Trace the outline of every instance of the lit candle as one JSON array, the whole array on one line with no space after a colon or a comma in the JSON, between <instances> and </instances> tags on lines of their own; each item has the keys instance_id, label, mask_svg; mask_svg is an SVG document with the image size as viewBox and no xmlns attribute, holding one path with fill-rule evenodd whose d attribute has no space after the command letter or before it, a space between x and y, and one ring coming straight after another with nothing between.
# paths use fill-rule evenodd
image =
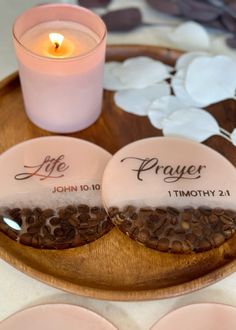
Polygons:
<instances>
[{"instance_id":1,"label":"lit candle","mask_svg":"<svg viewBox=\"0 0 236 330\"><path fill-rule=\"evenodd\" d=\"M77 6L52 4L35 7L25 12L17 19L13 30L14 42L19 65L19 70L26 111L31 120L40 127L54 132L65 133L74 132L85 128L92 124L98 117L101 111L103 69L105 53L105 43L106 29L104 24L98 16L84 8Z\"/></svg>"},{"instance_id":2,"label":"lit candle","mask_svg":"<svg viewBox=\"0 0 236 330\"><path fill-rule=\"evenodd\" d=\"M83 55L95 47L99 40L97 35L89 29L82 25L78 23L66 21L53 21L39 24L26 32L21 38L20 41L25 47L29 49L36 54L49 57L60 58L65 58Z\"/></svg>"}]
</instances>

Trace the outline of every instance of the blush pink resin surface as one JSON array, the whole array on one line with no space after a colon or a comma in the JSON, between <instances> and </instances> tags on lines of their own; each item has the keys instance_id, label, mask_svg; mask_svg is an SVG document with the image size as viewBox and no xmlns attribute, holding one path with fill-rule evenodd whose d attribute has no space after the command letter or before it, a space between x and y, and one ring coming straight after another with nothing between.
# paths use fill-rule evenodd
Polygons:
<instances>
[{"instance_id":1,"label":"blush pink resin surface","mask_svg":"<svg viewBox=\"0 0 236 330\"><path fill-rule=\"evenodd\" d=\"M150 329L151 330L204 330L234 330L236 323L236 309L232 306L218 304L212 303L201 303L182 307L170 313L165 316Z\"/></svg>"},{"instance_id":2,"label":"blush pink resin surface","mask_svg":"<svg viewBox=\"0 0 236 330\"><path fill-rule=\"evenodd\" d=\"M37 138L23 142L11 148L2 154L0 158L0 168L4 174L2 176L0 171L0 179L5 188L0 191L0 208L5 206L12 207L35 207L35 205L41 208L53 208L64 207L68 205L86 204L90 206L102 206L100 186L104 169L111 156L107 151L94 144L87 141L71 137L55 136Z\"/></svg>"},{"instance_id":3,"label":"blush pink resin surface","mask_svg":"<svg viewBox=\"0 0 236 330\"><path fill-rule=\"evenodd\" d=\"M46 305L42 305L27 309L15 314L4 321L0 325L0 330L11 330L15 329L20 330L43 330L62 330L66 329L75 330L89 330L93 329L100 330L114 330L118 329L105 319L93 312L84 308L78 306L62 304L50 304Z\"/></svg>"},{"instance_id":4,"label":"blush pink resin surface","mask_svg":"<svg viewBox=\"0 0 236 330\"><path fill-rule=\"evenodd\" d=\"M101 113L102 101L102 92L103 70L105 54L106 28L101 19L93 13L79 6L51 4L35 7L25 12L16 20L13 30L14 43L19 66L20 77L26 111L33 123L40 127L53 132L64 133L79 131L93 124ZM69 45L70 49L61 56L54 56L50 50L45 52L43 48L49 39L44 40L45 31L65 33L65 46ZM32 46L30 40L32 38ZM42 43L42 51L40 49Z\"/></svg>"},{"instance_id":5,"label":"blush pink resin surface","mask_svg":"<svg viewBox=\"0 0 236 330\"><path fill-rule=\"evenodd\" d=\"M137 141L126 146L117 152L108 163L104 172L102 187L103 202L107 209L110 207L117 207L122 208L128 205L132 205L138 207L164 207L169 206L181 209L188 207L215 207L227 208L235 210L236 184L236 171L234 166L224 157L212 149L202 144L180 138L164 137L155 137Z\"/></svg>"}]
</instances>

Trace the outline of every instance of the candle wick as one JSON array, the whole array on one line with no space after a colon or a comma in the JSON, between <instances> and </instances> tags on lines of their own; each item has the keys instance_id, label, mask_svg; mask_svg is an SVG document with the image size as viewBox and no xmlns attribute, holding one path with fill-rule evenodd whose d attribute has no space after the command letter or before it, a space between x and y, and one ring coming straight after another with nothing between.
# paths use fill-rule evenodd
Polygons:
<instances>
[{"instance_id":1,"label":"candle wick","mask_svg":"<svg viewBox=\"0 0 236 330\"><path fill-rule=\"evenodd\" d=\"M57 42L55 42L55 49L56 51L59 47L61 45Z\"/></svg>"}]
</instances>

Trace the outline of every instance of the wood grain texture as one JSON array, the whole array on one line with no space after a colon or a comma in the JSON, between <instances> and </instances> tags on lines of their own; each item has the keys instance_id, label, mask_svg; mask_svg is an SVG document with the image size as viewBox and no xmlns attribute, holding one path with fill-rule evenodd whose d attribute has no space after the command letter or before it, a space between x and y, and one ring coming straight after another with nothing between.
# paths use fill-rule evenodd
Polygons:
<instances>
[{"instance_id":1,"label":"wood grain texture","mask_svg":"<svg viewBox=\"0 0 236 330\"><path fill-rule=\"evenodd\" d=\"M77 294L104 299L119 300L143 300L170 297L193 291L208 285L223 278L236 270L236 237L234 237L219 248L203 253L188 255L175 255L157 252L139 245L121 233L116 228L97 241L82 247L60 251L39 250L18 244L0 232L0 257L23 272L48 284ZM147 118L126 113L116 107L113 101L113 93L105 91L104 96L103 111L101 116L96 123L87 129L70 135L79 138L86 139L99 145L113 153L123 146L131 142L142 138L161 135L160 131L151 126ZM0 83L0 124L1 130L0 153L19 142L36 137L54 135L33 125L25 115L18 75L14 74ZM141 55L147 55L173 65L180 53L176 51L150 46L128 46L113 46L108 48L107 60L122 60L129 57ZM230 131L236 126L236 102L230 100L213 106L208 109L215 117L222 127ZM205 143L224 155L236 166L236 155L234 146L220 137L212 137Z\"/></svg>"}]
</instances>

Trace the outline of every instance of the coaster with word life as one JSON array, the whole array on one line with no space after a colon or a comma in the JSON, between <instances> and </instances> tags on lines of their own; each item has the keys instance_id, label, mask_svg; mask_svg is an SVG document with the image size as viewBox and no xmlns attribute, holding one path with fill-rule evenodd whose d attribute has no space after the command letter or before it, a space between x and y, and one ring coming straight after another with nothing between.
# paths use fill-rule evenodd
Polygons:
<instances>
[{"instance_id":1,"label":"coaster with word life","mask_svg":"<svg viewBox=\"0 0 236 330\"><path fill-rule=\"evenodd\" d=\"M111 156L107 151L89 142L73 138L56 136L39 138L27 141L14 146L0 156L0 170L1 186L5 188L0 190L0 230L16 241L36 248L63 249L87 244L99 238L109 231L113 226L102 205L101 198L101 180L105 166Z\"/></svg>"}]
</instances>

